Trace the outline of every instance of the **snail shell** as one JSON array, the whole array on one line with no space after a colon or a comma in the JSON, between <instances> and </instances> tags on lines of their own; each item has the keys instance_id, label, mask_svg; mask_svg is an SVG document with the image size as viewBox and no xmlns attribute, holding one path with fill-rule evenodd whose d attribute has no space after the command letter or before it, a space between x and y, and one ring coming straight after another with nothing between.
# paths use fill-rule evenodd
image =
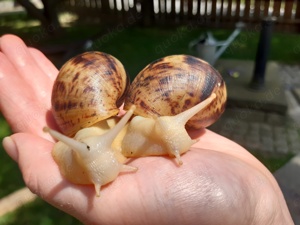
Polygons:
<instances>
[{"instance_id":1,"label":"snail shell","mask_svg":"<svg viewBox=\"0 0 300 225\"><path fill-rule=\"evenodd\" d=\"M119 106L123 103L124 94L129 83L129 79L121 62L111 55L100 52L87 52L74 57L63 65L54 84L52 94L52 106L54 118L65 135L72 136L79 130L83 128L88 127L100 121L118 114L119 110Z\"/></svg>"},{"instance_id":2,"label":"snail shell","mask_svg":"<svg viewBox=\"0 0 300 225\"><path fill-rule=\"evenodd\" d=\"M225 84L219 72L206 62L198 58L187 55L172 55L157 60L148 65L139 73L130 86L130 89L126 95L125 102L125 109L129 109L131 105L136 105L135 115L146 117L171 116L176 115L192 107L206 99L214 92L218 97L204 110L198 113L189 120L186 125L190 128L200 129L208 126L215 122L220 117L224 110L227 94Z\"/></svg>"},{"instance_id":3,"label":"snail shell","mask_svg":"<svg viewBox=\"0 0 300 225\"><path fill-rule=\"evenodd\" d=\"M134 105L137 107L134 114L139 116L134 117L130 123L126 134L122 142L122 153L127 157L136 157L152 155L168 155L176 157L178 165L183 164L180 155L186 152L198 140L192 140L185 129L186 126L192 128L199 129L209 126L219 118L225 109L226 95L227 97L225 84L220 74L206 62L193 56L183 55L175 55L165 57L155 61L144 68L137 76L131 85L128 93L125 99L125 110Z\"/></svg>"}]
</instances>

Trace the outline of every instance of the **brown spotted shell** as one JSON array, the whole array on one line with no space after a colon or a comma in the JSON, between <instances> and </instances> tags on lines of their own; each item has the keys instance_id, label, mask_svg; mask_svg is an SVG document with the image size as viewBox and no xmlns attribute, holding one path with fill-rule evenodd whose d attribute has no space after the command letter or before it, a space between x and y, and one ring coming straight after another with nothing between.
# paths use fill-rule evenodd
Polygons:
<instances>
[{"instance_id":1,"label":"brown spotted shell","mask_svg":"<svg viewBox=\"0 0 300 225\"><path fill-rule=\"evenodd\" d=\"M175 115L188 109L200 102L204 100L213 93L217 95L216 99L202 111L198 113L187 122L187 127L199 129L210 125L216 121L224 111L227 94L225 83L218 71L206 62L198 58L187 55L172 55L156 60L144 68L137 76L132 83L125 99L125 109L128 109L133 104L137 106L134 114L146 117L151 117Z\"/></svg>"},{"instance_id":2,"label":"brown spotted shell","mask_svg":"<svg viewBox=\"0 0 300 225\"><path fill-rule=\"evenodd\" d=\"M77 131L83 128L88 127L100 121L117 114L119 111L118 107L123 103L125 93L129 83L129 79L121 62L111 55L100 52L87 52L72 58L63 65L54 84L52 94L52 106L54 117L62 132L69 136L73 136Z\"/></svg>"}]
</instances>

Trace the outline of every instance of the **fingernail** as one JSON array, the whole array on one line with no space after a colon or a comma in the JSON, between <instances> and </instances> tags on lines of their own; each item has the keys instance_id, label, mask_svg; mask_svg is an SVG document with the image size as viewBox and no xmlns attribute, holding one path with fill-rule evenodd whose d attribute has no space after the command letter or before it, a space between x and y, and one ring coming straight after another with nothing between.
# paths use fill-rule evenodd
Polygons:
<instances>
[{"instance_id":1,"label":"fingernail","mask_svg":"<svg viewBox=\"0 0 300 225\"><path fill-rule=\"evenodd\" d=\"M14 161L18 161L18 152L17 147L13 139L9 136L3 139L2 144L4 148L8 154Z\"/></svg>"}]
</instances>

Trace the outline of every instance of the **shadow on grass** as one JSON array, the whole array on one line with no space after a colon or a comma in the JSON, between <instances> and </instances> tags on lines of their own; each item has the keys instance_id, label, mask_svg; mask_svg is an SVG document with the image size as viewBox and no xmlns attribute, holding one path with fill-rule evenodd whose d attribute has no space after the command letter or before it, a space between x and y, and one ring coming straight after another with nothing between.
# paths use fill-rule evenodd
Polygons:
<instances>
[{"instance_id":1,"label":"shadow on grass","mask_svg":"<svg viewBox=\"0 0 300 225\"><path fill-rule=\"evenodd\" d=\"M42 200L38 198L33 202L23 206L17 210L2 217L0 217L0 225L29 225L33 224L52 225L81 225L83 224L76 219L55 208Z\"/></svg>"}]
</instances>

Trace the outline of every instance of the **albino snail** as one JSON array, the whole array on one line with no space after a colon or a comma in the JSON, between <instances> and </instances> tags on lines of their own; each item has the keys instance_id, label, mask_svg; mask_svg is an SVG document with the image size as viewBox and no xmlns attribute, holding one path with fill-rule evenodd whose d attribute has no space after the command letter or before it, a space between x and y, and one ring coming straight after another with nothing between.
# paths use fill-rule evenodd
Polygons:
<instances>
[{"instance_id":1,"label":"albino snail","mask_svg":"<svg viewBox=\"0 0 300 225\"><path fill-rule=\"evenodd\" d=\"M130 123L126 134L122 143L122 153L127 157L135 157L151 155L166 155L175 156L179 165L183 164L179 156L187 151L197 140L192 140L186 131L185 126L198 129L206 127L212 124L218 119L225 109L226 95L226 89L225 84L220 74L206 62L197 58L186 55L172 55L156 60L147 66L140 72L132 83L128 92L125 97L125 109L129 109L133 104L137 107L134 113L139 116L134 117Z\"/></svg>"},{"instance_id":2,"label":"albino snail","mask_svg":"<svg viewBox=\"0 0 300 225\"><path fill-rule=\"evenodd\" d=\"M129 81L123 66L117 59L110 55L99 52L89 52L74 57L64 64L59 73L54 84L52 94L52 111L58 125L66 135L72 136L76 133L74 140L48 128L43 129L48 132L55 138L60 141L56 143L52 152L53 157L59 167L61 174L71 182L77 184L91 184L95 185L96 195L99 196L101 186L112 181L118 176L119 172L126 171L136 171L137 168L123 165L124 158L119 151L114 151L112 145L115 138L130 118L135 107L132 107L116 126L110 130L111 124L115 122L107 119L119 113L119 107L122 103Z\"/></svg>"},{"instance_id":3,"label":"albino snail","mask_svg":"<svg viewBox=\"0 0 300 225\"><path fill-rule=\"evenodd\" d=\"M187 151L196 140L191 140L184 126L197 129L208 126L217 120L224 111L226 99L226 87L221 75L206 62L192 56L182 55L168 56L153 62L144 68L136 77L128 90L128 79L123 66L117 59L104 53L94 52L89 52L75 57L67 62L62 68L54 85L52 96L52 104L55 118L62 131L71 137L76 132L74 140L48 128L43 129L61 142L56 143L52 154L59 167L62 174L70 181L77 184L94 184L97 196L99 196L101 186L113 180L123 171L137 171L135 167L124 165L126 157L137 157L151 155L166 155L175 156L178 164L182 164L180 155ZM118 113L118 108L123 102L125 97L125 104L124 109L128 111L114 127L111 123L116 121L110 118ZM127 124L132 114L137 115ZM89 117L93 119L90 121L85 119ZM98 98L99 93L105 94ZM110 84L101 84L106 81ZM99 107L95 102L100 102Z\"/></svg>"}]
</instances>

